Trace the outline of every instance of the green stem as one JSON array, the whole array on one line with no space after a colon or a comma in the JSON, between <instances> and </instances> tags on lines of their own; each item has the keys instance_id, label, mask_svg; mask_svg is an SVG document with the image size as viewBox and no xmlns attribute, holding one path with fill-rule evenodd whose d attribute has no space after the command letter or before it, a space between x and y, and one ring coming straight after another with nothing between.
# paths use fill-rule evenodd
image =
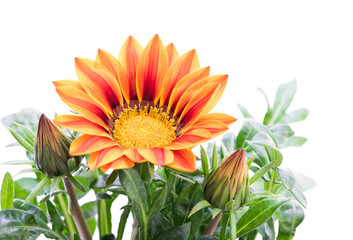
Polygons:
<instances>
[{"instance_id":1,"label":"green stem","mask_svg":"<svg viewBox=\"0 0 353 240\"><path fill-rule=\"evenodd\" d=\"M222 224L222 226L220 234L220 238L218 239L226 239L226 232L229 220L229 218L228 214L224 214L226 215L223 215L222 220L221 226Z\"/></svg>"},{"instance_id":2,"label":"green stem","mask_svg":"<svg viewBox=\"0 0 353 240\"><path fill-rule=\"evenodd\" d=\"M272 188L276 177L276 171L274 170L272 170L270 183L269 186L268 191L271 192L272 192Z\"/></svg>"},{"instance_id":3,"label":"green stem","mask_svg":"<svg viewBox=\"0 0 353 240\"><path fill-rule=\"evenodd\" d=\"M69 195L71 200L71 212L77 228L81 239L84 240L91 240L92 236L89 228L80 206L78 203L78 200L73 186L69 179L66 176L64 179L64 183L65 189Z\"/></svg>"},{"instance_id":4,"label":"green stem","mask_svg":"<svg viewBox=\"0 0 353 240\"><path fill-rule=\"evenodd\" d=\"M105 200L98 200L97 205L98 203L98 225L100 238L105 235L110 233L108 223L107 207L106 202Z\"/></svg>"},{"instance_id":5,"label":"green stem","mask_svg":"<svg viewBox=\"0 0 353 240\"><path fill-rule=\"evenodd\" d=\"M212 219L211 220L204 231L203 235L213 235L221 219L222 215L222 213L219 213L217 216Z\"/></svg>"},{"instance_id":6,"label":"green stem","mask_svg":"<svg viewBox=\"0 0 353 240\"><path fill-rule=\"evenodd\" d=\"M70 234L70 235L72 239L74 238L74 234L77 232L75 228L75 224L73 220L71 215L69 213L67 209L69 208L65 202L64 198L62 194L59 194L55 197L57 197L60 207L61 208L65 218L66 225Z\"/></svg>"}]
</instances>

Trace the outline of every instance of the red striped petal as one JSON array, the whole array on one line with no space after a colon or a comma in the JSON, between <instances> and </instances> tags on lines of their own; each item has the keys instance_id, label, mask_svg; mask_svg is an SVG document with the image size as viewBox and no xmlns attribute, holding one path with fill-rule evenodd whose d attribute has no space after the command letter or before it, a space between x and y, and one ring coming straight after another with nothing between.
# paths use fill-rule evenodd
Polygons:
<instances>
[{"instance_id":1,"label":"red striped petal","mask_svg":"<svg viewBox=\"0 0 353 240\"><path fill-rule=\"evenodd\" d=\"M119 158L124 155L123 154L124 148L117 146L112 146L114 147L110 147L103 149L103 150L91 153L89 158L88 160L88 164L89 168L93 171L100 167L105 165L111 163Z\"/></svg>"},{"instance_id":2,"label":"red striped petal","mask_svg":"<svg viewBox=\"0 0 353 240\"><path fill-rule=\"evenodd\" d=\"M190 149L182 149L184 150L179 150L173 151L174 157L174 162L170 164L167 166L177 170L189 172L193 172L196 171L196 159L193 153Z\"/></svg>"},{"instance_id":3,"label":"red striped petal","mask_svg":"<svg viewBox=\"0 0 353 240\"><path fill-rule=\"evenodd\" d=\"M124 152L125 155L130 159L135 162L139 163L147 161L138 153L138 152L137 148L132 148L130 149L126 149Z\"/></svg>"},{"instance_id":4,"label":"red striped petal","mask_svg":"<svg viewBox=\"0 0 353 240\"><path fill-rule=\"evenodd\" d=\"M167 149L176 150L181 149L192 148L198 145L211 139L211 135L210 132L205 129L194 129L184 133L184 134L176 139L170 144L166 147Z\"/></svg>"},{"instance_id":5,"label":"red striped petal","mask_svg":"<svg viewBox=\"0 0 353 240\"><path fill-rule=\"evenodd\" d=\"M199 118L197 122L195 124L200 122L215 121L219 121L223 123L228 126L237 121L237 119L233 117L223 113L209 113Z\"/></svg>"},{"instance_id":6,"label":"red striped petal","mask_svg":"<svg viewBox=\"0 0 353 240\"><path fill-rule=\"evenodd\" d=\"M60 80L58 81L53 81L53 83L56 88L66 86L68 86L76 88L84 92L85 92L85 91L82 85L79 81L71 80Z\"/></svg>"},{"instance_id":7,"label":"red striped petal","mask_svg":"<svg viewBox=\"0 0 353 240\"><path fill-rule=\"evenodd\" d=\"M70 148L70 155L76 156L81 155L83 155L94 152L113 146L118 146L117 143L110 138L85 134L84 134L72 141Z\"/></svg>"},{"instance_id":8,"label":"red striped petal","mask_svg":"<svg viewBox=\"0 0 353 240\"><path fill-rule=\"evenodd\" d=\"M173 162L173 152L167 149L157 147L153 147L151 148L138 148L138 152L143 158L152 163L159 166L163 166L169 164Z\"/></svg>"},{"instance_id":9,"label":"red striped petal","mask_svg":"<svg viewBox=\"0 0 353 240\"><path fill-rule=\"evenodd\" d=\"M94 61L87 59L77 58L75 59L76 67L76 71L79 79L82 85L88 94L94 99L102 104L110 113L118 104L123 105L123 99L121 91L118 82L113 75L107 68L100 64Z\"/></svg>"},{"instance_id":10,"label":"red striped petal","mask_svg":"<svg viewBox=\"0 0 353 240\"><path fill-rule=\"evenodd\" d=\"M143 50L143 48L138 41L137 41L131 36L127 38L122 47L119 54L119 60L121 64L122 68L122 79L121 84L124 95L128 102L129 103L131 99L137 99L136 82L136 71L140 56Z\"/></svg>"},{"instance_id":11,"label":"red striped petal","mask_svg":"<svg viewBox=\"0 0 353 240\"><path fill-rule=\"evenodd\" d=\"M105 172L109 169L115 169L115 170L119 169L132 168L134 166L134 162L129 159L125 156L123 156L118 159L114 161L113 162L100 167L100 169L104 172Z\"/></svg>"},{"instance_id":12,"label":"red striped petal","mask_svg":"<svg viewBox=\"0 0 353 240\"><path fill-rule=\"evenodd\" d=\"M165 74L168 68L168 57L164 45L157 34L148 44L142 53L138 63L136 77L136 87L138 99L141 103L142 100L151 100L155 102L157 101L160 95L162 85L162 81Z\"/></svg>"},{"instance_id":13,"label":"red striped petal","mask_svg":"<svg viewBox=\"0 0 353 240\"><path fill-rule=\"evenodd\" d=\"M83 117L79 116L71 115L61 115L56 117L55 116L54 123L58 126L77 131L78 132L84 133L92 135L96 135L105 137L109 137L108 131L99 125L88 120Z\"/></svg>"},{"instance_id":14,"label":"red striped petal","mask_svg":"<svg viewBox=\"0 0 353 240\"><path fill-rule=\"evenodd\" d=\"M200 67L198 58L195 50L191 50L178 58L175 61L169 68L165 75L163 81L160 101L160 105L163 106L168 100L172 91L175 86L184 76Z\"/></svg>"},{"instance_id":15,"label":"red striped petal","mask_svg":"<svg viewBox=\"0 0 353 240\"><path fill-rule=\"evenodd\" d=\"M197 121L190 127L188 131L190 131L200 129L206 130L211 134L211 138L213 138L227 131L228 130L228 126L225 124L219 121L211 120L207 121L205 121L201 122Z\"/></svg>"},{"instance_id":16,"label":"red striped petal","mask_svg":"<svg viewBox=\"0 0 353 240\"><path fill-rule=\"evenodd\" d=\"M175 47L173 43L168 44L165 48L168 56L168 60L169 66L179 57L179 55L176 48Z\"/></svg>"},{"instance_id":17,"label":"red striped petal","mask_svg":"<svg viewBox=\"0 0 353 240\"><path fill-rule=\"evenodd\" d=\"M108 129L107 124L107 114L106 110L93 100L87 93L80 90L74 87L65 86L56 88L56 90L61 99L71 108L85 118L92 122L96 123L105 128Z\"/></svg>"}]
</instances>

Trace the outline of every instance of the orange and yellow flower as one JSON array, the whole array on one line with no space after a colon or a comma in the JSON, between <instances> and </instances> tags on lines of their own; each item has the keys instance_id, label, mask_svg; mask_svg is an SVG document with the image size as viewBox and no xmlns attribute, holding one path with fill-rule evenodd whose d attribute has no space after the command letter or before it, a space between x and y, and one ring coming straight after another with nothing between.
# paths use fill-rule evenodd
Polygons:
<instances>
[{"instance_id":1,"label":"orange and yellow flower","mask_svg":"<svg viewBox=\"0 0 353 240\"><path fill-rule=\"evenodd\" d=\"M192 50L180 56L172 43L165 47L158 35L155 35L144 49L132 36L128 37L121 49L118 59L103 50L99 50L95 61L76 57L75 64L79 81L65 80L53 82L58 94L65 103L80 115L65 115L57 116L54 121L57 125L84 133L72 142L70 149L70 155L82 155L90 153L88 164L92 170L99 168L103 170L130 168L135 164L147 161L160 166L166 166L183 171L195 171L196 167L195 157L190 148L213 138L227 130L229 125L237 119L222 113L209 113L219 100L224 91L228 76L222 75L209 76L210 71L209 67L200 68L196 51Z\"/></svg>"}]
</instances>

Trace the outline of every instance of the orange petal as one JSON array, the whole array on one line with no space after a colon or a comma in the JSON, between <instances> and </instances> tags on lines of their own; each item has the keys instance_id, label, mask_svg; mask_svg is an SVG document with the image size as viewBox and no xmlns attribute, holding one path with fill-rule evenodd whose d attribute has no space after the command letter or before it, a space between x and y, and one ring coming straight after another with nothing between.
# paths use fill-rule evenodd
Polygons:
<instances>
[{"instance_id":1,"label":"orange petal","mask_svg":"<svg viewBox=\"0 0 353 240\"><path fill-rule=\"evenodd\" d=\"M80 90L76 88L67 86L65 86L56 88L57 93L64 102L75 111L80 114L85 118L93 122L98 124L107 129L107 114L104 108L100 106L92 99L90 97L87 93Z\"/></svg>"},{"instance_id":2,"label":"orange petal","mask_svg":"<svg viewBox=\"0 0 353 240\"><path fill-rule=\"evenodd\" d=\"M122 156L123 156L123 154L124 148L117 146L112 146L114 147L110 147L103 149L103 150L91 153L89 158L88 160L88 164L89 168L93 171L100 167L110 163L116 160Z\"/></svg>"},{"instance_id":3,"label":"orange petal","mask_svg":"<svg viewBox=\"0 0 353 240\"><path fill-rule=\"evenodd\" d=\"M221 82L219 87L214 93L212 97L205 108L204 109L204 113L208 113L209 112L213 109L220 99L223 94L227 83L228 77L228 75L218 75L219 77L219 79L213 81Z\"/></svg>"},{"instance_id":4,"label":"orange petal","mask_svg":"<svg viewBox=\"0 0 353 240\"><path fill-rule=\"evenodd\" d=\"M167 112L173 109L184 92L193 84L200 80L209 76L210 71L210 67L205 67L196 70L186 75L176 84L171 93L169 100Z\"/></svg>"},{"instance_id":5,"label":"orange petal","mask_svg":"<svg viewBox=\"0 0 353 240\"><path fill-rule=\"evenodd\" d=\"M82 85L88 94L94 99L99 102L110 112L118 105L123 105L123 99L121 91L118 82L110 71L102 65L94 61L87 59L77 58L75 59L76 67L76 71L79 79Z\"/></svg>"},{"instance_id":6,"label":"orange petal","mask_svg":"<svg viewBox=\"0 0 353 240\"><path fill-rule=\"evenodd\" d=\"M165 75L163 81L160 101L160 105L162 106L167 102L172 91L175 86L179 80L181 80L184 76L200 67L198 58L195 50L191 50L178 58L175 61L169 68Z\"/></svg>"},{"instance_id":7,"label":"orange petal","mask_svg":"<svg viewBox=\"0 0 353 240\"><path fill-rule=\"evenodd\" d=\"M162 81L165 74L168 68L168 57L164 46L158 35L155 35L143 51L139 60L137 68L136 79L136 87L138 99L141 103L142 100L151 100L156 102L159 98L162 85Z\"/></svg>"},{"instance_id":8,"label":"orange petal","mask_svg":"<svg viewBox=\"0 0 353 240\"><path fill-rule=\"evenodd\" d=\"M136 84L136 71L140 56L143 50L143 48L138 41L137 41L131 36L129 36L124 43L120 51L118 60L120 61L122 68L122 80L121 84L125 98L129 101L132 99L137 99Z\"/></svg>"},{"instance_id":9,"label":"orange petal","mask_svg":"<svg viewBox=\"0 0 353 240\"><path fill-rule=\"evenodd\" d=\"M190 149L182 149L184 150L179 150L173 151L174 157L174 162L170 164L167 166L177 170L189 172L193 172L196 171L196 159L193 153Z\"/></svg>"},{"instance_id":10,"label":"orange petal","mask_svg":"<svg viewBox=\"0 0 353 240\"><path fill-rule=\"evenodd\" d=\"M223 113L211 113L204 115L198 119L198 120L195 124L200 122L215 121L219 121L223 123L228 126L237 121L237 119L233 117Z\"/></svg>"},{"instance_id":11,"label":"orange petal","mask_svg":"<svg viewBox=\"0 0 353 240\"><path fill-rule=\"evenodd\" d=\"M72 141L70 148L70 155L76 156L81 155L83 155L101 150L105 148L113 146L117 146L117 143L110 138L104 137L85 134L84 134Z\"/></svg>"},{"instance_id":12,"label":"orange petal","mask_svg":"<svg viewBox=\"0 0 353 240\"><path fill-rule=\"evenodd\" d=\"M54 123L58 126L77 131L78 132L85 133L87 134L100 136L109 137L108 131L99 125L88 120L83 117L74 115L61 115L56 117L55 116Z\"/></svg>"},{"instance_id":13,"label":"orange petal","mask_svg":"<svg viewBox=\"0 0 353 240\"><path fill-rule=\"evenodd\" d=\"M134 166L134 162L130 160L130 159L125 156L123 156L118 159L114 161L113 162L100 167L101 170L105 172L109 169L116 169L114 170L121 169L130 168Z\"/></svg>"},{"instance_id":14,"label":"orange petal","mask_svg":"<svg viewBox=\"0 0 353 240\"><path fill-rule=\"evenodd\" d=\"M79 81L71 80L60 80L58 81L53 81L53 83L56 88L64 86L68 86L73 87L85 92L84 87L83 89L82 85Z\"/></svg>"},{"instance_id":15,"label":"orange petal","mask_svg":"<svg viewBox=\"0 0 353 240\"><path fill-rule=\"evenodd\" d=\"M190 126L199 118L201 113L202 113L204 108L207 104L212 96L212 95L219 85L220 84L216 82L214 83L208 83L192 96L192 97L186 105L183 110L178 121L179 125L179 129L181 127L185 131Z\"/></svg>"},{"instance_id":16,"label":"orange petal","mask_svg":"<svg viewBox=\"0 0 353 240\"><path fill-rule=\"evenodd\" d=\"M169 66L179 57L179 55L176 48L175 47L173 43L168 44L165 48L168 56L168 60Z\"/></svg>"},{"instance_id":17,"label":"orange petal","mask_svg":"<svg viewBox=\"0 0 353 240\"><path fill-rule=\"evenodd\" d=\"M227 131L228 130L228 126L225 124L219 121L213 120L199 122L199 120L198 120L190 127L188 131L196 130L198 129L202 129L206 130L211 134L211 138L213 138Z\"/></svg>"},{"instance_id":18,"label":"orange petal","mask_svg":"<svg viewBox=\"0 0 353 240\"><path fill-rule=\"evenodd\" d=\"M124 155L125 155L130 159L135 162L139 163L147 161L138 153L138 152L137 148L129 148L131 149L127 149L124 151Z\"/></svg>"},{"instance_id":19,"label":"orange petal","mask_svg":"<svg viewBox=\"0 0 353 240\"><path fill-rule=\"evenodd\" d=\"M193 129L193 130L185 132L184 134L176 139L170 144L165 148L169 149L174 150L190 148L194 147L201 143L205 142L211 139L211 137L210 132L205 129Z\"/></svg>"},{"instance_id":20,"label":"orange petal","mask_svg":"<svg viewBox=\"0 0 353 240\"><path fill-rule=\"evenodd\" d=\"M153 147L151 148L138 148L138 152L143 158L152 163L159 166L163 166L169 164L173 162L173 155L172 151L162 148L157 147Z\"/></svg>"}]
</instances>

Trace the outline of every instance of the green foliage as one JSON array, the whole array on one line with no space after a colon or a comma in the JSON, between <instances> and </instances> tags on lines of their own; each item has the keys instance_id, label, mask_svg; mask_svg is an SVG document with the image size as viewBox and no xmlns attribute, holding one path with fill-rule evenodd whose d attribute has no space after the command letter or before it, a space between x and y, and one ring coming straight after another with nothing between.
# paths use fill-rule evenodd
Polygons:
<instances>
[{"instance_id":1,"label":"green foliage","mask_svg":"<svg viewBox=\"0 0 353 240\"><path fill-rule=\"evenodd\" d=\"M7 171L2 182L1 189L1 210L9 209L13 208L12 207L14 196L14 184L12 176L10 175Z\"/></svg>"}]
</instances>

